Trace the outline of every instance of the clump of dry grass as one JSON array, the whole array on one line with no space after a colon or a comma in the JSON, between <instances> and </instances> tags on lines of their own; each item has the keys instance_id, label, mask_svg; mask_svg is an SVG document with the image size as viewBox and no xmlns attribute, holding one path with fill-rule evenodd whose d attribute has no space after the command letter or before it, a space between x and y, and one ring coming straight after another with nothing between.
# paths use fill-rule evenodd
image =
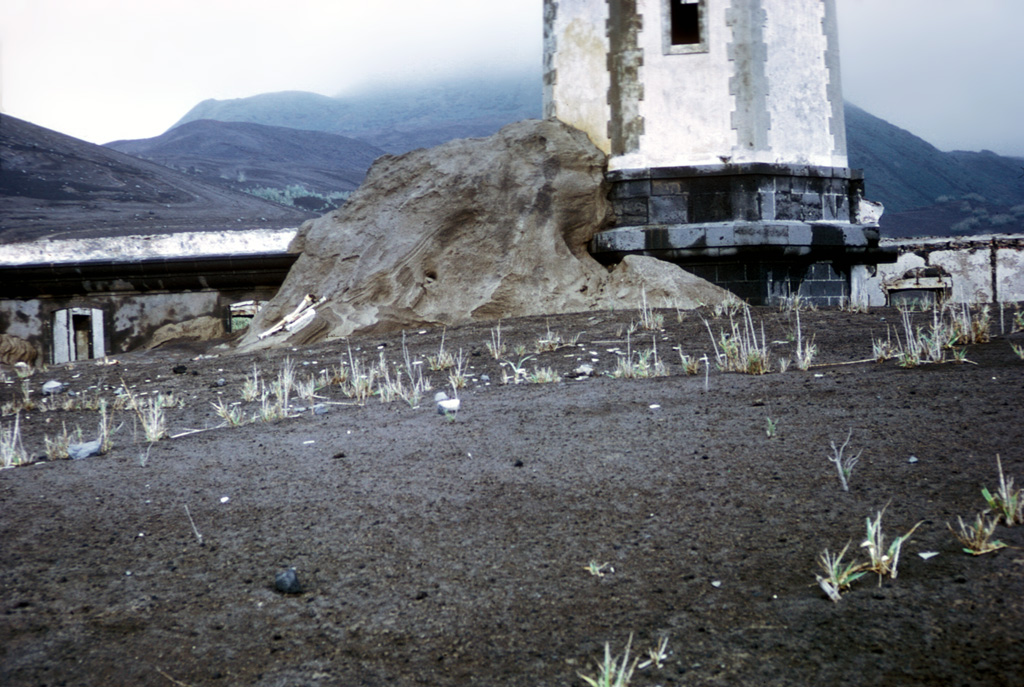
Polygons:
<instances>
[{"instance_id":1,"label":"clump of dry grass","mask_svg":"<svg viewBox=\"0 0 1024 687\"><path fill-rule=\"evenodd\" d=\"M831 554L826 548L819 558L819 565L826 575L815 575L819 585L832 601L837 602L841 600L841 592L849 588L852 583L866 574L863 563L852 562L844 565L842 561L849 547L849 542L838 555Z\"/></svg>"},{"instance_id":2,"label":"clump of dry grass","mask_svg":"<svg viewBox=\"0 0 1024 687\"><path fill-rule=\"evenodd\" d=\"M506 356L506 346L502 340L500 320L498 325L490 330L490 336L491 340L486 345L488 351L494 360L500 360Z\"/></svg>"},{"instance_id":3,"label":"clump of dry grass","mask_svg":"<svg viewBox=\"0 0 1024 687\"><path fill-rule=\"evenodd\" d=\"M721 331L717 342L706 319L704 322L712 341L719 369L728 372L738 372L755 375L762 375L771 371L769 349L762 322L759 340L749 307L743 306L743 318L739 324L730 312L730 332Z\"/></svg>"},{"instance_id":4,"label":"clump of dry grass","mask_svg":"<svg viewBox=\"0 0 1024 687\"><path fill-rule=\"evenodd\" d=\"M593 677L580 673L579 677L592 687L626 687L630 681L638 663L638 659L630 660L631 643L633 638L631 633L622 656L617 659L612 657L610 645L606 642L603 662L597 664L598 671L597 675Z\"/></svg>"},{"instance_id":5,"label":"clump of dry grass","mask_svg":"<svg viewBox=\"0 0 1024 687\"><path fill-rule=\"evenodd\" d=\"M991 539L998 524L998 517L992 518L987 518L980 513L976 516L975 523L967 524L958 516L959 529L957 530L947 523L947 526L963 547L963 551L975 556L996 551L1007 546L1003 542Z\"/></svg>"},{"instance_id":6,"label":"clump of dry grass","mask_svg":"<svg viewBox=\"0 0 1024 687\"><path fill-rule=\"evenodd\" d=\"M886 508L877 513L875 520L868 518L866 522L867 536L861 547L867 549L871 561L864 566L865 569L878 575L880 584L883 577L897 578L899 560L903 545L920 525L920 522L903 535L897 536L886 548L885 541L885 536L882 531L881 521Z\"/></svg>"},{"instance_id":7,"label":"clump of dry grass","mask_svg":"<svg viewBox=\"0 0 1024 687\"><path fill-rule=\"evenodd\" d=\"M835 464L841 487L844 491L849 491L848 480L863 451L858 452L855 456L845 456L844 453L849 443L852 436L852 427L848 433L846 440L837 448L835 441L830 442L832 453L828 456L828 460Z\"/></svg>"},{"instance_id":8,"label":"clump of dry grass","mask_svg":"<svg viewBox=\"0 0 1024 687\"><path fill-rule=\"evenodd\" d=\"M455 359L453 355L445 349L445 338L446 332L443 331L438 353L434 355L431 355L426 358L428 366L431 371L445 371L451 369L455 364Z\"/></svg>"},{"instance_id":9,"label":"clump of dry grass","mask_svg":"<svg viewBox=\"0 0 1024 687\"><path fill-rule=\"evenodd\" d=\"M51 438L50 436L44 434L44 450L48 460L62 460L70 458L69 448L73 443L82 443L82 432L80 426L70 432L67 428L66 423L62 422L62 429L60 433Z\"/></svg>"},{"instance_id":10,"label":"clump of dry grass","mask_svg":"<svg viewBox=\"0 0 1024 687\"><path fill-rule=\"evenodd\" d=\"M127 408L135 412L138 421L142 428L146 441L153 443L165 437L167 433L166 415L164 411L165 407L172 407L177 403L172 395L165 396L158 393L156 397L141 398L132 393L126 384L122 382L122 399L126 399Z\"/></svg>"},{"instance_id":11,"label":"clump of dry grass","mask_svg":"<svg viewBox=\"0 0 1024 687\"><path fill-rule=\"evenodd\" d=\"M625 355L620 355L616 362L616 366L611 373L611 377L618 378L637 379L664 376L668 375L667 366L658 358L656 338L652 337L652 347L646 350L632 351L630 338L627 334L627 350Z\"/></svg>"},{"instance_id":12,"label":"clump of dry grass","mask_svg":"<svg viewBox=\"0 0 1024 687\"><path fill-rule=\"evenodd\" d=\"M997 521L1001 518L1008 527L1017 524L1024 524L1024 498L1022 498L1022 490L1013 490L1014 482L1012 478L1006 479L1002 469L1000 457L997 453L997 462L999 477L999 487L994 495L986 488L982 488L982 494L990 509L995 512Z\"/></svg>"},{"instance_id":13,"label":"clump of dry grass","mask_svg":"<svg viewBox=\"0 0 1024 687\"><path fill-rule=\"evenodd\" d=\"M14 421L9 428L0 424L0 467L5 468L27 464L30 460L23 446L20 428L20 413L16 413Z\"/></svg>"}]
</instances>

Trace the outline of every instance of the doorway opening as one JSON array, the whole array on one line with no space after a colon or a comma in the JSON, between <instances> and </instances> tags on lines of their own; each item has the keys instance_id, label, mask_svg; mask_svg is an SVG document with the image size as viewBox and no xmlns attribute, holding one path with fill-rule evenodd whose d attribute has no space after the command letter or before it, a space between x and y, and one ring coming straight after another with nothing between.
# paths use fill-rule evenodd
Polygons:
<instances>
[{"instance_id":1,"label":"doorway opening","mask_svg":"<svg viewBox=\"0 0 1024 687\"><path fill-rule=\"evenodd\" d=\"M54 364L104 357L106 353L103 320L103 313L100 309L82 308L69 308L54 312L53 335L53 360Z\"/></svg>"}]
</instances>

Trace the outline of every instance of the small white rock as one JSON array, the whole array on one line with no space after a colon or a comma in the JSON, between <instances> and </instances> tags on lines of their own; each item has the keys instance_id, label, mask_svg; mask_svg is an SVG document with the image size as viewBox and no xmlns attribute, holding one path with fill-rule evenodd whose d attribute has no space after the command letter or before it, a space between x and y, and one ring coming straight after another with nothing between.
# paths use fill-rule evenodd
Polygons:
<instances>
[{"instance_id":1,"label":"small white rock","mask_svg":"<svg viewBox=\"0 0 1024 687\"><path fill-rule=\"evenodd\" d=\"M913 464L918 462L918 458L917 457L913 455L909 457L908 462L909 463Z\"/></svg>"},{"instance_id":2,"label":"small white rock","mask_svg":"<svg viewBox=\"0 0 1024 687\"><path fill-rule=\"evenodd\" d=\"M449 412L457 412L460 407L460 399L446 399L438 402L438 413L443 414Z\"/></svg>"},{"instance_id":3,"label":"small white rock","mask_svg":"<svg viewBox=\"0 0 1024 687\"><path fill-rule=\"evenodd\" d=\"M42 385L42 391L43 395L55 395L60 393L63 389L63 385L61 382L54 380L50 380Z\"/></svg>"},{"instance_id":4,"label":"small white rock","mask_svg":"<svg viewBox=\"0 0 1024 687\"><path fill-rule=\"evenodd\" d=\"M928 552L923 552L917 553L922 559L927 560L936 556L940 554L937 552L930 551Z\"/></svg>"},{"instance_id":5,"label":"small white rock","mask_svg":"<svg viewBox=\"0 0 1024 687\"><path fill-rule=\"evenodd\" d=\"M720 588L722 586L722 582L717 580L711 582L711 585L716 588Z\"/></svg>"},{"instance_id":6,"label":"small white rock","mask_svg":"<svg viewBox=\"0 0 1024 687\"><path fill-rule=\"evenodd\" d=\"M434 396L434 400L439 403L443 401L448 400L449 397L447 395L444 391L437 391Z\"/></svg>"}]
</instances>

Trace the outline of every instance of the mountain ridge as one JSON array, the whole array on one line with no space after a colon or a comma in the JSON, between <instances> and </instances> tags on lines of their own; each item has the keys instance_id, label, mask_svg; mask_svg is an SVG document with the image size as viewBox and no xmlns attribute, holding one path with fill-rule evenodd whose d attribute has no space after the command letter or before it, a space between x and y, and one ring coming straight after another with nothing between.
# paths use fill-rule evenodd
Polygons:
<instances>
[{"instance_id":1,"label":"mountain ridge","mask_svg":"<svg viewBox=\"0 0 1024 687\"><path fill-rule=\"evenodd\" d=\"M124 140L107 143L106 147L158 163L200 178L205 182L224 185L243 191L261 187L285 187L300 183L310 191L323 193L352 191L361 184L370 165L386 151L359 140L319 131L241 122L224 122L200 118L172 128L159 136L147 139Z\"/></svg>"},{"instance_id":2,"label":"mountain ridge","mask_svg":"<svg viewBox=\"0 0 1024 687\"><path fill-rule=\"evenodd\" d=\"M108 236L249 228L293 228L312 215L219 186L205 184L193 177L152 162L74 138L5 114L0 120L0 243L52 238Z\"/></svg>"},{"instance_id":3,"label":"mountain ridge","mask_svg":"<svg viewBox=\"0 0 1024 687\"><path fill-rule=\"evenodd\" d=\"M267 94L226 101L208 100L197 105L173 126L181 126L200 117L309 128L350 136L395 154L419 147L430 147L454 138L484 136L515 120L542 116L540 76L531 72L486 79L474 78L336 97L292 91ZM996 155L990 151L943 151L910 132L897 127L851 103L845 103L849 166L864 170L868 198L882 202L887 209L882 221L884 232L894 236L1016 230L1024 230L1024 182L1018 178L1024 159Z\"/></svg>"}]
</instances>

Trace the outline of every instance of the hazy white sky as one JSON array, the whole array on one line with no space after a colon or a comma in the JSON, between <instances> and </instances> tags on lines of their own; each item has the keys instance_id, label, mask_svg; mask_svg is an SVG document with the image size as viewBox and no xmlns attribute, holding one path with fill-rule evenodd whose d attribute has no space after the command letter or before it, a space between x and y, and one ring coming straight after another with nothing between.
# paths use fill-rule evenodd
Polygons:
<instances>
[{"instance_id":1,"label":"hazy white sky","mask_svg":"<svg viewBox=\"0 0 1024 687\"><path fill-rule=\"evenodd\" d=\"M95 143L160 135L200 100L234 98L281 90L305 90L330 95L384 79L420 79L460 71L479 71L538 65L541 59L541 0L63 0L0 0L0 107L4 112ZM984 149L1024 156L1024 0L838 0L844 96L865 109L919 135L942 149Z\"/></svg>"}]
</instances>

